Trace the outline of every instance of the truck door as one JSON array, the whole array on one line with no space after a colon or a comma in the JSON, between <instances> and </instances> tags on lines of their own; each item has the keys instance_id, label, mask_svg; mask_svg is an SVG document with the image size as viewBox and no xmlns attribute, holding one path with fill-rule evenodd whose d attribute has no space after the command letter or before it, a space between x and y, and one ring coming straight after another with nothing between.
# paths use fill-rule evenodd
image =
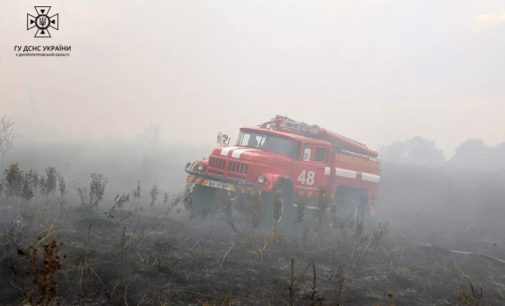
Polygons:
<instances>
[{"instance_id":1,"label":"truck door","mask_svg":"<svg viewBox=\"0 0 505 306\"><path fill-rule=\"evenodd\" d=\"M294 173L293 173L295 192L298 196L307 197L317 196L321 187L325 187L327 191L330 191L332 174L332 168L330 164L331 156L331 152L328 147L306 143L302 147L301 157L294 162Z\"/></svg>"}]
</instances>

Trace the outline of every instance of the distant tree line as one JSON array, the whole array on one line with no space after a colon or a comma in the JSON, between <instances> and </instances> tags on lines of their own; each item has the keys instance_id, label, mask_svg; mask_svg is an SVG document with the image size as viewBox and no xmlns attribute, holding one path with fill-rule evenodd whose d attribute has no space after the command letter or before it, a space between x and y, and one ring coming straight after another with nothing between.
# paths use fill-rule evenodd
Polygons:
<instances>
[{"instance_id":1,"label":"distant tree line","mask_svg":"<svg viewBox=\"0 0 505 306\"><path fill-rule=\"evenodd\" d=\"M402 142L398 141L388 145L380 147L380 158L385 162L426 166L439 166L450 165L462 168L476 170L500 171L505 169L505 142L495 146L486 145L482 139L470 139L461 144L455 151L454 157L446 159L442 151L436 147L434 141L427 140L418 136Z\"/></svg>"}]
</instances>

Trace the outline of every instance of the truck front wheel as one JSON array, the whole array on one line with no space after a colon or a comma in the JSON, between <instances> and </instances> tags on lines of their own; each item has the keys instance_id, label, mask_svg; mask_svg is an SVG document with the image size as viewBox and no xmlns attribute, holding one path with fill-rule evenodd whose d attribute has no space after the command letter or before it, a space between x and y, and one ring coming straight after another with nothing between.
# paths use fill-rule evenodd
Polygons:
<instances>
[{"instance_id":1,"label":"truck front wheel","mask_svg":"<svg viewBox=\"0 0 505 306\"><path fill-rule=\"evenodd\" d=\"M215 189L204 186L198 185L194 185L191 192L189 194L190 199L189 201L190 219L211 216L217 214L217 203L215 193Z\"/></svg>"}]
</instances>

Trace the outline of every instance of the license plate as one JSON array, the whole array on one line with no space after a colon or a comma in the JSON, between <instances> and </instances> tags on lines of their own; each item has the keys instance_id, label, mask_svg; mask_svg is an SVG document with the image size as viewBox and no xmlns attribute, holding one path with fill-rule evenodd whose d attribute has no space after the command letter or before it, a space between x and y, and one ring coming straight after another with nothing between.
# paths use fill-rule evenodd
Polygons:
<instances>
[{"instance_id":1,"label":"license plate","mask_svg":"<svg viewBox=\"0 0 505 306\"><path fill-rule=\"evenodd\" d=\"M228 184L222 182L210 180L208 182L208 187L216 188L219 189L223 189L227 190L228 188Z\"/></svg>"}]
</instances>

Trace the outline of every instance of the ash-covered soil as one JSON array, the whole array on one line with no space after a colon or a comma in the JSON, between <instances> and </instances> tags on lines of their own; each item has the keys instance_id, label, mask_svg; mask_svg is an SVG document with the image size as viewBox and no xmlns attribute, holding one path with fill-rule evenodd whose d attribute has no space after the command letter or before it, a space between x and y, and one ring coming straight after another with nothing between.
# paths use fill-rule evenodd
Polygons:
<instances>
[{"instance_id":1,"label":"ash-covered soil","mask_svg":"<svg viewBox=\"0 0 505 306\"><path fill-rule=\"evenodd\" d=\"M363 232L357 231L354 226L334 226L317 226L321 219L314 213L306 212L303 222L295 224L289 232L282 230L274 231L272 227L254 228L248 216L234 212L232 219L223 212L215 219L189 219L182 204L172 200L165 204L160 201L151 206L147 197L133 200L110 211L113 196L108 195L98 207L82 209L77 197L68 196L36 197L27 202L21 199L3 196L0 201L0 305L17 305L28 302L67 305L505 305L505 264L499 261L505 257L503 230L505 181L502 173L471 173L454 170L416 168L387 165L383 169L380 208L375 221L381 224Z\"/></svg>"}]
</instances>

